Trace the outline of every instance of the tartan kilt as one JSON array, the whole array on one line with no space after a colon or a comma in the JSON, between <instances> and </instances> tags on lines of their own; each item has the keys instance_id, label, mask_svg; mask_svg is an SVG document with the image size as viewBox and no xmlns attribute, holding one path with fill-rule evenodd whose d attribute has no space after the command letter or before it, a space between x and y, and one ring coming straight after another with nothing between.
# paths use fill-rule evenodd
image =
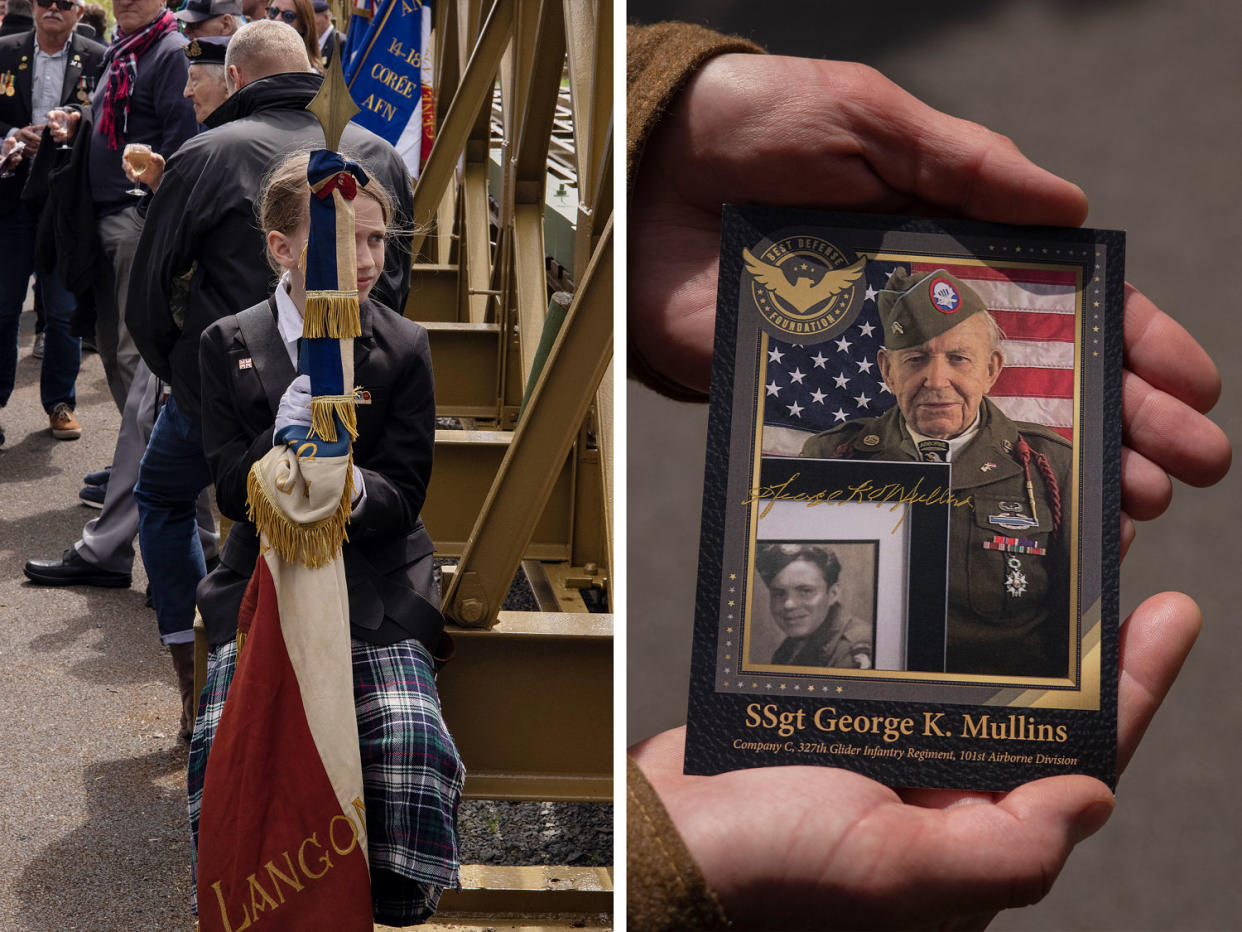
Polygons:
<instances>
[{"instance_id":1,"label":"tartan kilt","mask_svg":"<svg viewBox=\"0 0 1242 932\"><path fill-rule=\"evenodd\" d=\"M443 887L458 888L457 814L466 771L441 715L430 653L413 638L390 645L374 645L355 638L351 640L355 702L361 754L374 918L392 926L424 921L433 914ZM210 650L206 680L190 748L187 777L192 862L196 868L198 825L206 763L236 666L237 646L233 640Z\"/></svg>"}]
</instances>

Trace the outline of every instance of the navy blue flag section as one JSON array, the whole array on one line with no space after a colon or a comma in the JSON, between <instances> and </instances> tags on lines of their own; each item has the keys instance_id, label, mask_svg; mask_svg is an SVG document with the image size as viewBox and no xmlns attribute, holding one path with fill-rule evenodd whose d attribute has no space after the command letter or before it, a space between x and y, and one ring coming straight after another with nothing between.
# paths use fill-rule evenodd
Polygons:
<instances>
[{"instance_id":1,"label":"navy blue flag section","mask_svg":"<svg viewBox=\"0 0 1242 932\"><path fill-rule=\"evenodd\" d=\"M427 97L423 90L424 58L429 50L430 5L423 0L380 0L379 6L362 36L353 48L355 22L351 21L344 59L344 75L350 95L361 111L353 121L382 137L398 150L413 176L417 177L423 156L424 108ZM354 17L360 26L364 17Z\"/></svg>"},{"instance_id":2,"label":"navy blue flag section","mask_svg":"<svg viewBox=\"0 0 1242 932\"><path fill-rule=\"evenodd\" d=\"M884 342L878 313L877 295L885 286L894 269L909 267L900 263L872 260L864 266L866 288L863 306L854 323L836 339L803 346L769 338L764 391L764 424L813 432L826 430L859 417L878 416L894 405L896 399L880 375L877 355Z\"/></svg>"},{"instance_id":3,"label":"navy blue flag section","mask_svg":"<svg viewBox=\"0 0 1242 932\"><path fill-rule=\"evenodd\" d=\"M375 0L355 0L348 23L341 61L343 74L351 73L351 68L364 46L366 36L375 14Z\"/></svg>"}]
</instances>

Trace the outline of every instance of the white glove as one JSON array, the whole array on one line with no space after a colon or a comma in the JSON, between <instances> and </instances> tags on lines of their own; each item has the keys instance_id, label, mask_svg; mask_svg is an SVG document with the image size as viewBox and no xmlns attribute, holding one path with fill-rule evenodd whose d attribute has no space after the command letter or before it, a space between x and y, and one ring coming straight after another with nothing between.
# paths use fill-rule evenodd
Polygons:
<instances>
[{"instance_id":1,"label":"white glove","mask_svg":"<svg viewBox=\"0 0 1242 932\"><path fill-rule=\"evenodd\" d=\"M273 437L286 427L292 425L298 425L309 429L312 424L311 404L312 398L309 376L304 374L296 377L286 389L280 400L275 420Z\"/></svg>"},{"instance_id":2,"label":"white glove","mask_svg":"<svg viewBox=\"0 0 1242 932\"><path fill-rule=\"evenodd\" d=\"M356 465L352 465L353 497L351 503L351 508L356 508L365 494L365 485L363 475L360 470Z\"/></svg>"}]
</instances>

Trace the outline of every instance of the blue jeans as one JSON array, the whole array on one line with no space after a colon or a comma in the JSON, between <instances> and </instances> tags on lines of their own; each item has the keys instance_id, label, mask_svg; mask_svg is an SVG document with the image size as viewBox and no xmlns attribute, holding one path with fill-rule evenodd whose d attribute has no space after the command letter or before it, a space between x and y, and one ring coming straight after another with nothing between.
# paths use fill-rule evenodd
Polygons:
<instances>
[{"instance_id":1,"label":"blue jeans","mask_svg":"<svg viewBox=\"0 0 1242 932\"><path fill-rule=\"evenodd\" d=\"M139 511L139 545L148 577L162 644L192 643L196 587L207 571L198 532L195 502L200 492L212 482L203 448L200 424L179 411L174 397L170 397L156 419L140 468L134 495Z\"/></svg>"},{"instance_id":2,"label":"blue jeans","mask_svg":"<svg viewBox=\"0 0 1242 932\"><path fill-rule=\"evenodd\" d=\"M20 317L28 283L34 267L34 223L22 208L0 219L0 407L7 404L15 384ZM75 407L75 386L80 366L81 341L71 333L72 317L76 304L73 294L66 290L55 274L37 276L36 285L40 292L46 318L45 348L41 372L41 402L48 413L60 402Z\"/></svg>"}]
</instances>

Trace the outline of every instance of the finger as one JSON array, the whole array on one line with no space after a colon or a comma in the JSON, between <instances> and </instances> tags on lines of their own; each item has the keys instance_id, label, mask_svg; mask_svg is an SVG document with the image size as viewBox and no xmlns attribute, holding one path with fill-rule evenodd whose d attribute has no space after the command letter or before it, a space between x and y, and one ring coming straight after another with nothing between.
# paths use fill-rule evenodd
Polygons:
<instances>
[{"instance_id":1,"label":"finger","mask_svg":"<svg viewBox=\"0 0 1242 932\"><path fill-rule=\"evenodd\" d=\"M1121 517L1120 540L1120 546L1121 558L1124 559L1126 554L1136 535L1136 530L1134 521L1123 511Z\"/></svg>"},{"instance_id":2,"label":"finger","mask_svg":"<svg viewBox=\"0 0 1242 932\"><path fill-rule=\"evenodd\" d=\"M1122 378L1123 398L1123 442L1173 476L1192 485L1204 487L1219 481L1228 471L1232 457L1231 446L1224 432L1209 419L1172 395L1152 386L1134 372L1124 370Z\"/></svg>"},{"instance_id":3,"label":"finger","mask_svg":"<svg viewBox=\"0 0 1242 932\"><path fill-rule=\"evenodd\" d=\"M1167 509L1173 494L1172 482L1165 471L1140 454L1124 446L1121 452L1122 507L1131 518L1137 520L1153 520Z\"/></svg>"},{"instance_id":4,"label":"finger","mask_svg":"<svg viewBox=\"0 0 1242 932\"><path fill-rule=\"evenodd\" d=\"M860 67L857 92L840 100L861 140L866 160L888 184L929 204L936 204L972 218L1003 222L1078 226L1087 218L1087 197L1077 186L1037 166L1021 154L1014 142L977 124L944 114L921 102L873 70Z\"/></svg>"},{"instance_id":5,"label":"finger","mask_svg":"<svg viewBox=\"0 0 1242 932\"><path fill-rule=\"evenodd\" d=\"M1121 673L1118 688L1118 774L1124 770L1157 709L1174 681L1200 630L1201 614L1195 602L1183 593L1167 592L1149 598L1134 610L1121 628L1119 657Z\"/></svg>"},{"instance_id":6,"label":"finger","mask_svg":"<svg viewBox=\"0 0 1242 932\"><path fill-rule=\"evenodd\" d=\"M1217 368L1203 347L1178 323L1158 308L1128 282L1125 287L1124 326L1126 366L1149 385L1171 395L1204 414L1212 408L1221 394L1221 381Z\"/></svg>"}]
</instances>

